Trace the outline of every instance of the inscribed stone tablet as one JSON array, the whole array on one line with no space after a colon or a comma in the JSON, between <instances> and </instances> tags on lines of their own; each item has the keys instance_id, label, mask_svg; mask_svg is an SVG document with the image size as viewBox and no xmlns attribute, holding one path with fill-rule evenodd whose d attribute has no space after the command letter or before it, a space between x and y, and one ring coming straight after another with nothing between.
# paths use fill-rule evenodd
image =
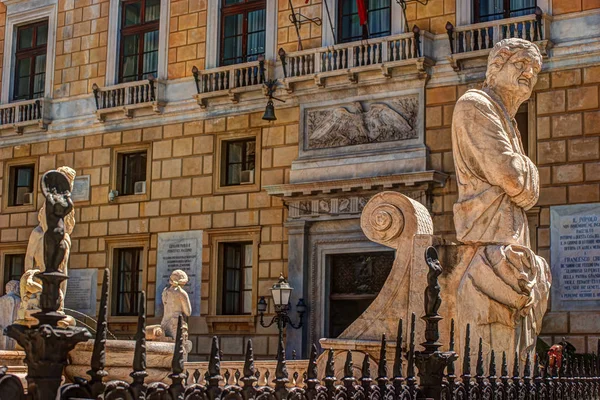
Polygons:
<instances>
[{"instance_id":1,"label":"inscribed stone tablet","mask_svg":"<svg viewBox=\"0 0 600 400\"><path fill-rule=\"evenodd\" d=\"M583 204L575 205L551 207L551 260L553 281L552 288L552 311L591 310L600 310L600 204Z\"/></svg>"},{"instance_id":2,"label":"inscribed stone tablet","mask_svg":"<svg viewBox=\"0 0 600 400\"><path fill-rule=\"evenodd\" d=\"M193 316L200 316L200 300L202 257L202 230L193 231L164 233L159 233L158 238L157 265L155 308L155 316L159 316L163 315L162 294L163 289L169 285L169 277L173 270L180 269L188 274L189 282L184 288L188 294L191 303Z\"/></svg>"},{"instance_id":3,"label":"inscribed stone tablet","mask_svg":"<svg viewBox=\"0 0 600 400\"><path fill-rule=\"evenodd\" d=\"M65 307L96 318L96 302L97 280L97 269L70 269L68 272L69 278L67 282L67 291L65 297Z\"/></svg>"},{"instance_id":4,"label":"inscribed stone tablet","mask_svg":"<svg viewBox=\"0 0 600 400\"><path fill-rule=\"evenodd\" d=\"M71 197L74 202L79 201L88 201L90 194L90 175L83 175L81 176L77 176L74 181L73 186L73 191Z\"/></svg>"}]
</instances>

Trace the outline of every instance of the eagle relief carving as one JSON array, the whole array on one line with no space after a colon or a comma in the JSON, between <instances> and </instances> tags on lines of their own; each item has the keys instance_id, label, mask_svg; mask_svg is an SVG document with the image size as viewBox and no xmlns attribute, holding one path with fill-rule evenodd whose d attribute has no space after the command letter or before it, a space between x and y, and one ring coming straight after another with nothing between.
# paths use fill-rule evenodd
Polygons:
<instances>
[{"instance_id":1,"label":"eagle relief carving","mask_svg":"<svg viewBox=\"0 0 600 400\"><path fill-rule=\"evenodd\" d=\"M382 102L356 102L342 106L337 106L333 108L307 111L306 116L306 132L308 140L308 149L317 149L412 139L418 137L417 127L418 99L415 95Z\"/></svg>"}]
</instances>

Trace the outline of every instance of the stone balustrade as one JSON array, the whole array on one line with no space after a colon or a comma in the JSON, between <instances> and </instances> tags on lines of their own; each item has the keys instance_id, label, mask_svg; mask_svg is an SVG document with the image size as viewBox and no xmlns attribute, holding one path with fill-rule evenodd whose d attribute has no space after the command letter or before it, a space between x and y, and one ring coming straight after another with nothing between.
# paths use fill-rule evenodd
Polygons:
<instances>
[{"instance_id":1,"label":"stone balustrade","mask_svg":"<svg viewBox=\"0 0 600 400\"><path fill-rule=\"evenodd\" d=\"M271 360L254 360L254 364L258 384L266 386L272 385L272 380L274 379L277 366L277 359ZM221 361L220 366L223 377L222 385L238 384L239 376L243 376L244 370L244 359L239 361ZM309 360L286 360L286 366L289 376L289 385L300 387L304 386L304 374L308 368ZM200 377L204 377L204 373L209 369L209 361L203 362L185 362L185 368L191 376L197 371L200 373ZM240 375L237 377L238 371Z\"/></svg>"},{"instance_id":2,"label":"stone balustrade","mask_svg":"<svg viewBox=\"0 0 600 400\"><path fill-rule=\"evenodd\" d=\"M503 39L512 38L521 38L536 43L543 55L547 56L547 49L551 47L549 40L552 17L546 14L538 7L535 14L468 25L455 27L449 22L446 27L452 54L449 58L455 70L460 70L460 61L469 58L475 58L487 54L494 45Z\"/></svg>"},{"instance_id":3,"label":"stone balustrade","mask_svg":"<svg viewBox=\"0 0 600 400\"><path fill-rule=\"evenodd\" d=\"M209 69L205 70L200 70L195 66L192 71L195 81L197 93L195 97L201 107L205 108L207 104L207 99L224 96L228 96L233 103L238 103L240 93L257 90L257 85L262 93L260 87L266 80L271 78L271 74L270 63L261 58L261 60Z\"/></svg>"},{"instance_id":4,"label":"stone balustrade","mask_svg":"<svg viewBox=\"0 0 600 400\"><path fill-rule=\"evenodd\" d=\"M293 90L291 86L294 82L310 79L314 79L317 86L323 86L325 78L339 75L348 74L349 81L356 82L360 72L381 69L384 76L389 77L391 73L391 68L406 65L414 64L419 72L423 72L426 64L432 64L433 57L432 50L433 35L415 26L412 32L372 39L288 53L280 51L280 56L284 77L283 82L289 92Z\"/></svg>"},{"instance_id":5,"label":"stone balustrade","mask_svg":"<svg viewBox=\"0 0 600 400\"><path fill-rule=\"evenodd\" d=\"M152 108L155 113L160 111L161 102L159 101L161 84L155 78L151 77L148 79L132 82L123 83L101 88L94 84L93 89L94 97L97 110L96 114L99 120L104 121L106 115L118 111L123 111L127 117L131 118L135 109Z\"/></svg>"},{"instance_id":6,"label":"stone balustrade","mask_svg":"<svg viewBox=\"0 0 600 400\"><path fill-rule=\"evenodd\" d=\"M0 105L0 130L13 129L18 133L21 134L27 126L33 126L38 125L40 129L46 130L49 120L45 117L46 105L45 99L33 99Z\"/></svg>"}]
</instances>

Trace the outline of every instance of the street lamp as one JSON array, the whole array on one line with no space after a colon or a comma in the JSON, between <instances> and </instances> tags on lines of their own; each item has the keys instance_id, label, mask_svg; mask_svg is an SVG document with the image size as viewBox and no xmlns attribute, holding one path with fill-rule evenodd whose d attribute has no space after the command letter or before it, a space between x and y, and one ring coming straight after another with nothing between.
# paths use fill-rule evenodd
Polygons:
<instances>
[{"instance_id":1,"label":"street lamp","mask_svg":"<svg viewBox=\"0 0 600 400\"><path fill-rule=\"evenodd\" d=\"M303 317L306 311L307 307L302 298L298 300L296 307L299 318L298 325L294 324L288 315L288 312L291 308L289 303L293 289L289 284L282 274L281 274L278 282L272 286L271 291L275 307L276 314L269 323L264 323L264 314L267 310L267 302L265 298L261 297L257 305L258 312L260 313L260 325L266 328L271 326L276 323L279 331L280 341L283 337L283 331L288 324L294 329L300 329L303 325Z\"/></svg>"}]
</instances>

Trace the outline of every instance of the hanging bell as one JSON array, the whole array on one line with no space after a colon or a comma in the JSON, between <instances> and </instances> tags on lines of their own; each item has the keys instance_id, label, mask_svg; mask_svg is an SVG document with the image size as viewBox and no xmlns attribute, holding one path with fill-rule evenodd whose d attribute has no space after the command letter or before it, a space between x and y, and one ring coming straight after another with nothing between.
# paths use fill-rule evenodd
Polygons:
<instances>
[{"instance_id":1,"label":"hanging bell","mask_svg":"<svg viewBox=\"0 0 600 400\"><path fill-rule=\"evenodd\" d=\"M273 121L277 120L275 114L273 102L272 100L268 100L268 102L266 106L265 112L262 118L264 120L269 121Z\"/></svg>"}]
</instances>

